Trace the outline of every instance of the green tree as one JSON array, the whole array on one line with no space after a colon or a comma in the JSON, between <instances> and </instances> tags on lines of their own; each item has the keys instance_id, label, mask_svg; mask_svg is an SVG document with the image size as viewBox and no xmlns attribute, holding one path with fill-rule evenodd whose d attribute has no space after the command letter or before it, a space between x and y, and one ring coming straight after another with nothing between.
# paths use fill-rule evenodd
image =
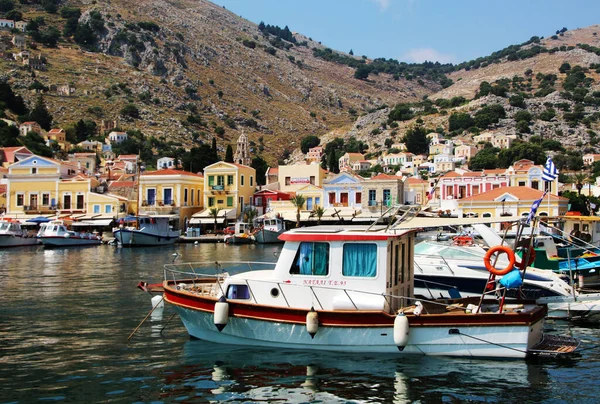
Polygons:
<instances>
[{"instance_id":1,"label":"green tree","mask_svg":"<svg viewBox=\"0 0 600 404\"><path fill-rule=\"evenodd\" d=\"M354 77L357 79L362 80L366 80L368 77L371 69L367 66L365 65L361 65L355 70Z\"/></svg>"},{"instance_id":2,"label":"green tree","mask_svg":"<svg viewBox=\"0 0 600 404\"><path fill-rule=\"evenodd\" d=\"M48 111L44 102L42 95L39 95L37 99L36 103L34 107L29 114L28 120L37 122L42 128L46 130L50 130L52 126L53 117Z\"/></svg>"},{"instance_id":3,"label":"green tree","mask_svg":"<svg viewBox=\"0 0 600 404\"><path fill-rule=\"evenodd\" d=\"M578 195L581 195L581 192L583 188L584 182L588 179L586 174L582 172L578 172L573 175L571 179L572 179L575 185L578 192Z\"/></svg>"},{"instance_id":4,"label":"green tree","mask_svg":"<svg viewBox=\"0 0 600 404\"><path fill-rule=\"evenodd\" d=\"M255 156L252 160L251 165L256 171L256 183L259 185L265 185L266 181L266 172L269 167L267 162L260 156Z\"/></svg>"},{"instance_id":5,"label":"green tree","mask_svg":"<svg viewBox=\"0 0 600 404\"><path fill-rule=\"evenodd\" d=\"M184 170L192 172L202 172L206 166L210 165L219 161L219 158L215 151L209 146L207 144L203 144L198 147L194 147L187 153L182 156L182 162Z\"/></svg>"},{"instance_id":6,"label":"green tree","mask_svg":"<svg viewBox=\"0 0 600 404\"><path fill-rule=\"evenodd\" d=\"M335 151L331 151L328 158L328 168L330 172L335 173L339 173L339 161L336 157L336 155Z\"/></svg>"},{"instance_id":7,"label":"green tree","mask_svg":"<svg viewBox=\"0 0 600 404\"><path fill-rule=\"evenodd\" d=\"M291 198L291 202L296 209L297 212L296 217L297 220L296 227L300 227L300 212L304 205L306 201L305 197L304 196L300 194L296 194L295 196Z\"/></svg>"},{"instance_id":8,"label":"green tree","mask_svg":"<svg viewBox=\"0 0 600 404\"><path fill-rule=\"evenodd\" d=\"M131 103L126 105L120 110L120 114L124 116L128 116L132 118L136 119L140 117L139 109L135 106L136 105Z\"/></svg>"},{"instance_id":9,"label":"green tree","mask_svg":"<svg viewBox=\"0 0 600 404\"><path fill-rule=\"evenodd\" d=\"M429 149L429 142L426 136L427 134L427 130L420 126L416 126L409 129L406 134L404 138L404 142L406 146L408 151L414 154L427 154Z\"/></svg>"},{"instance_id":10,"label":"green tree","mask_svg":"<svg viewBox=\"0 0 600 404\"><path fill-rule=\"evenodd\" d=\"M302 153L306 154L310 148L316 147L320 144L320 140L317 136L311 135L302 138L301 143L301 149Z\"/></svg>"},{"instance_id":11,"label":"green tree","mask_svg":"<svg viewBox=\"0 0 600 404\"><path fill-rule=\"evenodd\" d=\"M225 162L232 163L234 162L234 158L232 146L229 144L228 144L226 149L225 158Z\"/></svg>"},{"instance_id":12,"label":"green tree","mask_svg":"<svg viewBox=\"0 0 600 404\"><path fill-rule=\"evenodd\" d=\"M28 148L34 154L46 157L52 157L53 155L52 149L49 148L45 143L44 139L37 133L33 132L29 132L25 137L19 137L20 142L21 140L22 145Z\"/></svg>"},{"instance_id":13,"label":"green tree","mask_svg":"<svg viewBox=\"0 0 600 404\"><path fill-rule=\"evenodd\" d=\"M15 5L13 1L9 0L0 0L0 12L5 13L10 11L14 9L15 7Z\"/></svg>"},{"instance_id":14,"label":"green tree","mask_svg":"<svg viewBox=\"0 0 600 404\"><path fill-rule=\"evenodd\" d=\"M475 125L473 118L467 113L453 113L449 118L449 131L462 130L466 130L470 128Z\"/></svg>"},{"instance_id":15,"label":"green tree","mask_svg":"<svg viewBox=\"0 0 600 404\"><path fill-rule=\"evenodd\" d=\"M513 143L510 148L501 150L498 155L498 167L507 168L515 162L522 159L526 159L534 161L535 164L542 165L546 162L546 153L541 146L526 142L516 141L518 142Z\"/></svg>"},{"instance_id":16,"label":"green tree","mask_svg":"<svg viewBox=\"0 0 600 404\"><path fill-rule=\"evenodd\" d=\"M469 169L473 170L477 170L492 169L498 168L498 160L497 156L500 149L494 147L489 143L471 159L469 163Z\"/></svg>"},{"instance_id":17,"label":"green tree","mask_svg":"<svg viewBox=\"0 0 600 404\"><path fill-rule=\"evenodd\" d=\"M511 106L521 108L525 108L526 106L524 99L524 97L518 94L514 94L516 95L513 95L509 98L509 102Z\"/></svg>"},{"instance_id":18,"label":"green tree","mask_svg":"<svg viewBox=\"0 0 600 404\"><path fill-rule=\"evenodd\" d=\"M215 207L209 209L209 216L213 218L214 220L214 222L213 233L216 234L217 228L217 221L218 217L219 209Z\"/></svg>"},{"instance_id":19,"label":"green tree","mask_svg":"<svg viewBox=\"0 0 600 404\"><path fill-rule=\"evenodd\" d=\"M476 126L482 129L486 129L492 124L498 123L500 119L506 117L506 113L502 105L498 104L491 104L493 105L488 105L482 108L476 112L474 118Z\"/></svg>"},{"instance_id":20,"label":"green tree","mask_svg":"<svg viewBox=\"0 0 600 404\"><path fill-rule=\"evenodd\" d=\"M321 219L325 212L325 210L322 206L318 205L316 206L315 206L311 212L311 215L317 217L317 224L320 225L321 223Z\"/></svg>"},{"instance_id":21,"label":"green tree","mask_svg":"<svg viewBox=\"0 0 600 404\"><path fill-rule=\"evenodd\" d=\"M11 147L20 145L19 140L19 129L15 126L9 125L0 119L0 147Z\"/></svg>"},{"instance_id":22,"label":"green tree","mask_svg":"<svg viewBox=\"0 0 600 404\"><path fill-rule=\"evenodd\" d=\"M411 119L415 116L409 104L398 104L389 112L389 119L393 121L406 121Z\"/></svg>"}]
</instances>

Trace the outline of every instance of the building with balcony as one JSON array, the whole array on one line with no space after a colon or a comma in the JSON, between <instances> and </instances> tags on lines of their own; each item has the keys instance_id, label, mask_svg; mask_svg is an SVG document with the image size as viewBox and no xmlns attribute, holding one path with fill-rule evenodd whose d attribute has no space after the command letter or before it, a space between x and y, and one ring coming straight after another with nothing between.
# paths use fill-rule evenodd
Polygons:
<instances>
[{"instance_id":1,"label":"building with balcony","mask_svg":"<svg viewBox=\"0 0 600 404\"><path fill-rule=\"evenodd\" d=\"M272 202L285 201L289 201L292 196L288 193L280 191L267 189L263 189L256 192L253 196L253 204L258 211L259 216L260 215L271 212L273 209Z\"/></svg>"},{"instance_id":2,"label":"building with balcony","mask_svg":"<svg viewBox=\"0 0 600 404\"><path fill-rule=\"evenodd\" d=\"M240 216L244 210L246 206L251 205L253 196L256 188L256 172L254 168L239 164L220 161L204 168L204 200L203 207L206 209L216 208L220 210L235 211L234 217Z\"/></svg>"},{"instance_id":3,"label":"building with balcony","mask_svg":"<svg viewBox=\"0 0 600 404\"><path fill-rule=\"evenodd\" d=\"M154 212L152 213L179 216L179 227L185 229L193 214L201 210L204 202L204 179L203 175L180 170L168 169L144 172L139 177L139 190L138 195L139 214Z\"/></svg>"},{"instance_id":4,"label":"building with balcony","mask_svg":"<svg viewBox=\"0 0 600 404\"><path fill-rule=\"evenodd\" d=\"M542 175L544 167L541 165L535 165L533 161L524 159L512 163L514 164L506 170L506 175L508 175L510 179L510 186L517 186L528 187L556 194L558 193L558 177L554 180L550 182L542 181Z\"/></svg>"},{"instance_id":5,"label":"building with balcony","mask_svg":"<svg viewBox=\"0 0 600 404\"><path fill-rule=\"evenodd\" d=\"M404 184L402 177L393 175L383 174L379 174L362 182L362 211L384 211L388 208L396 204L404 204Z\"/></svg>"}]
</instances>

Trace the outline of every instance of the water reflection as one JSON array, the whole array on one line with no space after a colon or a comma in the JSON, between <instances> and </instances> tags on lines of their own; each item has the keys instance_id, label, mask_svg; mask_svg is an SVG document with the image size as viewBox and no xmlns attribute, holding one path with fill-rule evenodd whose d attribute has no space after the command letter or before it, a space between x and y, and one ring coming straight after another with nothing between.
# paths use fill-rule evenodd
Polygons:
<instances>
[{"instance_id":1,"label":"water reflection","mask_svg":"<svg viewBox=\"0 0 600 404\"><path fill-rule=\"evenodd\" d=\"M568 361L498 361L413 357L399 359L389 355L357 355L243 348L189 340L186 331L170 305L152 314L130 341L126 339L153 307L149 296L135 288L140 280L157 281L163 278L162 264L171 263L173 252L181 255L179 262L229 260L273 261L281 246L230 246L222 244L176 245L165 248L121 249L105 246L48 250L41 248L0 251L0 384L3 402L33 402L43 400L79 402L229 401L334 402L338 401L385 402L479 401L538 402L554 397L558 401L597 401L595 385L581 380L594 380L600 369L600 356L597 350L584 351L581 357ZM572 332L590 346L600 343L598 328L572 327ZM564 323L549 324L558 333L568 333Z\"/></svg>"}]
</instances>

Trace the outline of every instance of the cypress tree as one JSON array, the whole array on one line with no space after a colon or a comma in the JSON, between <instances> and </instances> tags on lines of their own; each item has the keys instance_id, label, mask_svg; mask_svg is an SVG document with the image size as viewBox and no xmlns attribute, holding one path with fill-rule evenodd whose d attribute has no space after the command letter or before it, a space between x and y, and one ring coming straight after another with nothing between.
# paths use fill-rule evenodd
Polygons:
<instances>
[{"instance_id":1,"label":"cypress tree","mask_svg":"<svg viewBox=\"0 0 600 404\"><path fill-rule=\"evenodd\" d=\"M231 145L227 145L225 157L225 162L232 163L234 162L233 150Z\"/></svg>"}]
</instances>

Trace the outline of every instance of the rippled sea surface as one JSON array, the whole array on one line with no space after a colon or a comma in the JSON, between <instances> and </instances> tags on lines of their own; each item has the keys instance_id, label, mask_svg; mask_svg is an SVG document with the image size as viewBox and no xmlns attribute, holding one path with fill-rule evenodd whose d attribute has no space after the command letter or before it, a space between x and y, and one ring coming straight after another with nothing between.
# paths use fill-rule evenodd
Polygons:
<instances>
[{"instance_id":1,"label":"rippled sea surface","mask_svg":"<svg viewBox=\"0 0 600 404\"><path fill-rule=\"evenodd\" d=\"M596 378L600 373L599 327L555 322L546 324L549 331L570 334L582 338L587 349L574 358L561 360L545 359L510 361L415 357L401 359L387 355L328 354L303 351L282 351L220 345L190 339L171 307L149 317L128 342L128 337L151 309L150 296L135 287L140 280L157 281L162 280L162 265L171 261L175 252L181 255L180 261L249 260L274 261L280 246L230 246L223 244L188 245L164 248L124 249L108 246L46 250L40 247L0 250L0 403L13 402L23 403L40 402L269 402L491 402L514 403L537 402L600 402Z\"/></svg>"}]
</instances>

